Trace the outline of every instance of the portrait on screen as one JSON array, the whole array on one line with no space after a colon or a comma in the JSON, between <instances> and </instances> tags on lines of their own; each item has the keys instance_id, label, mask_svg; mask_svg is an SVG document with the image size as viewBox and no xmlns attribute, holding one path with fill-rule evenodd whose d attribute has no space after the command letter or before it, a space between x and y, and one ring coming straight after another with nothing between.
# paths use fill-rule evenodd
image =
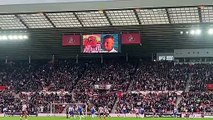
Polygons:
<instances>
[{"instance_id":1,"label":"portrait on screen","mask_svg":"<svg viewBox=\"0 0 213 120\"><path fill-rule=\"evenodd\" d=\"M85 53L118 53L119 48L118 45L119 47L118 38L118 34L92 34L90 35L83 35L83 48L82 52Z\"/></svg>"},{"instance_id":2,"label":"portrait on screen","mask_svg":"<svg viewBox=\"0 0 213 120\"><path fill-rule=\"evenodd\" d=\"M95 34L91 35L83 35L83 53L97 53L101 52L101 34Z\"/></svg>"},{"instance_id":3,"label":"portrait on screen","mask_svg":"<svg viewBox=\"0 0 213 120\"><path fill-rule=\"evenodd\" d=\"M101 37L102 47L102 51L101 49L102 53L117 53L118 51L118 34L102 34Z\"/></svg>"}]
</instances>

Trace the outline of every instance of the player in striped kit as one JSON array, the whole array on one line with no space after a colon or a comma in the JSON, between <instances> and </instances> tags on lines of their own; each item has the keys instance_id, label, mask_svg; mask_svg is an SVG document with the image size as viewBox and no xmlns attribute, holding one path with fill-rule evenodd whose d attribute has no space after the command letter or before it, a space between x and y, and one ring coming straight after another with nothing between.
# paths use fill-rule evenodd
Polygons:
<instances>
[{"instance_id":1,"label":"player in striped kit","mask_svg":"<svg viewBox=\"0 0 213 120\"><path fill-rule=\"evenodd\" d=\"M99 107L98 111L99 113L100 120L102 120L102 116L104 119L105 120L106 120L105 112L104 107Z\"/></svg>"},{"instance_id":2,"label":"player in striped kit","mask_svg":"<svg viewBox=\"0 0 213 120\"><path fill-rule=\"evenodd\" d=\"M27 111L28 107L27 104L23 103L22 106L22 111L21 120L23 120L23 118L26 120L27 120L27 116L28 112Z\"/></svg>"}]
</instances>

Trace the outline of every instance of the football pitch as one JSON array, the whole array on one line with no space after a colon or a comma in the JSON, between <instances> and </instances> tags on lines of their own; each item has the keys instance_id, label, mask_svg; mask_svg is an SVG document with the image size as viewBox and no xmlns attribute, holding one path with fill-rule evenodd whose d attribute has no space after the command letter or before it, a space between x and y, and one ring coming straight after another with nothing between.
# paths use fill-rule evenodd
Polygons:
<instances>
[{"instance_id":1,"label":"football pitch","mask_svg":"<svg viewBox=\"0 0 213 120\"><path fill-rule=\"evenodd\" d=\"M105 120L185 120L189 119L204 120L212 120L212 118L186 118L188 119L184 118L126 118L118 117L114 118L110 117L112 118L108 118ZM28 120L81 120L78 118L68 118L68 119L64 117L29 117ZM20 117L0 117L0 120L20 120ZM100 119L96 117L97 118L85 117L87 118L82 118L82 120L100 120ZM104 120L103 118L102 120Z\"/></svg>"}]
</instances>

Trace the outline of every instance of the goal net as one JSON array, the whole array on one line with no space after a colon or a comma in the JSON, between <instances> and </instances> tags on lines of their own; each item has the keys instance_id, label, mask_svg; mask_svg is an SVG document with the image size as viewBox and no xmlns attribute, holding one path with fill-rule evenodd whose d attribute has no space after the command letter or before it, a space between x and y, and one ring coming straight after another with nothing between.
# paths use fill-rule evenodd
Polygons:
<instances>
[{"instance_id":1,"label":"goal net","mask_svg":"<svg viewBox=\"0 0 213 120\"><path fill-rule=\"evenodd\" d=\"M70 106L71 106L75 109L74 110L75 115L78 115L78 106L80 106L84 109L83 110L84 115L87 115L88 111L88 107L86 103L51 103L50 110L50 114L53 115L64 115L62 116L66 115L67 111L68 111Z\"/></svg>"}]
</instances>

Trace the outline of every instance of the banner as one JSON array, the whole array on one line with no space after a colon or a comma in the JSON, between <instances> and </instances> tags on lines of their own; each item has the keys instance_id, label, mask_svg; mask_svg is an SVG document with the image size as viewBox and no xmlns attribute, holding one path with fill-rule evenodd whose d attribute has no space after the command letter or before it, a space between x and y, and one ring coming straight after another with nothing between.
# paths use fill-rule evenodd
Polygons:
<instances>
[{"instance_id":1,"label":"banner","mask_svg":"<svg viewBox=\"0 0 213 120\"><path fill-rule=\"evenodd\" d=\"M122 44L140 44L141 42L141 40L140 33L125 33L123 34L122 35Z\"/></svg>"},{"instance_id":2,"label":"banner","mask_svg":"<svg viewBox=\"0 0 213 120\"><path fill-rule=\"evenodd\" d=\"M63 35L62 38L62 46L79 46L81 44L80 41L81 37L80 39L80 35Z\"/></svg>"},{"instance_id":3,"label":"banner","mask_svg":"<svg viewBox=\"0 0 213 120\"><path fill-rule=\"evenodd\" d=\"M111 88L111 85L94 85L95 89L108 90Z\"/></svg>"},{"instance_id":4,"label":"banner","mask_svg":"<svg viewBox=\"0 0 213 120\"><path fill-rule=\"evenodd\" d=\"M5 86L0 86L0 91L6 90L8 88Z\"/></svg>"},{"instance_id":5,"label":"banner","mask_svg":"<svg viewBox=\"0 0 213 120\"><path fill-rule=\"evenodd\" d=\"M191 114L192 113L185 114L187 113L182 113L181 117L182 115L182 118L203 118L203 115L199 113L195 113Z\"/></svg>"},{"instance_id":6,"label":"banner","mask_svg":"<svg viewBox=\"0 0 213 120\"><path fill-rule=\"evenodd\" d=\"M141 119L138 120L143 120L144 118L143 117L147 118L151 118L149 117L156 119L154 118L158 119L158 117L167 118L169 118L173 119L174 117L172 112L168 112L164 113L160 114L162 113L155 113L155 114L152 112L147 113L149 112L145 112L144 116L140 115ZM134 117L135 119L136 115L136 114L133 113L121 114L110 113L110 117L127 117L131 118ZM181 114L179 112L177 115L177 119L181 118Z\"/></svg>"},{"instance_id":7,"label":"banner","mask_svg":"<svg viewBox=\"0 0 213 120\"><path fill-rule=\"evenodd\" d=\"M117 92L117 96L120 100L123 96L123 93L120 91Z\"/></svg>"},{"instance_id":8,"label":"banner","mask_svg":"<svg viewBox=\"0 0 213 120\"><path fill-rule=\"evenodd\" d=\"M184 92L182 91L131 91L132 94L139 94L140 93L144 95L151 93L161 94L162 93L177 93L175 94L180 95Z\"/></svg>"},{"instance_id":9,"label":"banner","mask_svg":"<svg viewBox=\"0 0 213 120\"><path fill-rule=\"evenodd\" d=\"M207 89L209 90L213 90L213 84L207 84Z\"/></svg>"}]
</instances>

